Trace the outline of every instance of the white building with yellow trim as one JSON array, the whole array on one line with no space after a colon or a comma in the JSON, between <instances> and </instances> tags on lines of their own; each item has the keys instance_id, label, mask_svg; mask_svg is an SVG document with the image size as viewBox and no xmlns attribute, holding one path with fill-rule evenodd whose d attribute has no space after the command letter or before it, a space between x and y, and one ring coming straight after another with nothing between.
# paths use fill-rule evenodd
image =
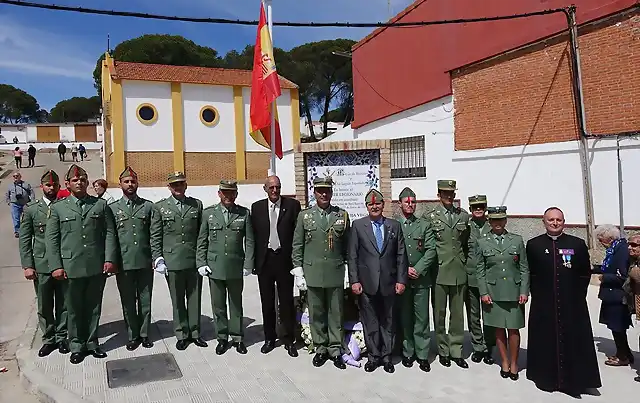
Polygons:
<instances>
[{"instance_id":1,"label":"white building with yellow trim","mask_svg":"<svg viewBox=\"0 0 640 403\"><path fill-rule=\"evenodd\" d=\"M217 186L222 178L239 181L239 203L246 205L265 196L262 187L269 168L270 152L255 142L249 133L251 71L243 70L133 63L115 61L107 54L102 66L102 90L104 129L105 176L111 187L115 187L120 173L128 164L139 174L140 195L154 201L167 196L166 180L168 174L174 171L185 172L189 185L188 195L202 199L205 205L216 202ZM295 84L280 76L282 95L277 101L284 155L283 159L277 161L276 172L282 178L282 194L295 194L293 150L300 142L300 121L298 88Z\"/></svg>"}]
</instances>

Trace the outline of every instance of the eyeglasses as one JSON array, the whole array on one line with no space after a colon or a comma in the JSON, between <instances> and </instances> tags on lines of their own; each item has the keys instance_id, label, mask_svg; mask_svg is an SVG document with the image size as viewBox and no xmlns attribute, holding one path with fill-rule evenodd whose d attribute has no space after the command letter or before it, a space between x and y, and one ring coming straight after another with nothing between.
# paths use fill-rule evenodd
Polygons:
<instances>
[{"instance_id":1,"label":"eyeglasses","mask_svg":"<svg viewBox=\"0 0 640 403\"><path fill-rule=\"evenodd\" d=\"M281 188L281 186L269 186L268 189L271 190L280 190Z\"/></svg>"},{"instance_id":2,"label":"eyeglasses","mask_svg":"<svg viewBox=\"0 0 640 403\"><path fill-rule=\"evenodd\" d=\"M627 244L631 247L639 247L640 245L640 243L630 242Z\"/></svg>"}]
</instances>

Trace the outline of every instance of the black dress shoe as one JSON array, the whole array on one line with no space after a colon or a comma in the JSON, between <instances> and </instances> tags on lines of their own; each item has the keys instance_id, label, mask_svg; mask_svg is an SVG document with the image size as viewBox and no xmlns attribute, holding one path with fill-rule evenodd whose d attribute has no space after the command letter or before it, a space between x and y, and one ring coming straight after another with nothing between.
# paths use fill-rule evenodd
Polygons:
<instances>
[{"instance_id":1,"label":"black dress shoe","mask_svg":"<svg viewBox=\"0 0 640 403\"><path fill-rule=\"evenodd\" d=\"M70 362L73 364L80 364L84 359L86 355L83 353L75 352L77 353L72 353L70 357Z\"/></svg>"},{"instance_id":2,"label":"black dress shoe","mask_svg":"<svg viewBox=\"0 0 640 403\"><path fill-rule=\"evenodd\" d=\"M509 372L509 378L514 381L517 381L519 378L519 373L515 373Z\"/></svg>"},{"instance_id":3,"label":"black dress shoe","mask_svg":"<svg viewBox=\"0 0 640 403\"><path fill-rule=\"evenodd\" d=\"M142 346L145 348L152 348L154 344L152 343L148 337L144 337L146 338L142 338Z\"/></svg>"},{"instance_id":4,"label":"black dress shoe","mask_svg":"<svg viewBox=\"0 0 640 403\"><path fill-rule=\"evenodd\" d=\"M341 369L346 369L346 365L344 361L341 356L337 355L339 356L332 357L332 361L333 361L335 367Z\"/></svg>"},{"instance_id":5,"label":"black dress shoe","mask_svg":"<svg viewBox=\"0 0 640 403\"><path fill-rule=\"evenodd\" d=\"M469 368L469 367L466 361L462 358L452 358L451 360L458 366L461 368L465 369Z\"/></svg>"},{"instance_id":6,"label":"black dress shoe","mask_svg":"<svg viewBox=\"0 0 640 403\"><path fill-rule=\"evenodd\" d=\"M126 345L126 349L129 351L133 351L137 349L140 345L141 344L141 340L139 339L129 341Z\"/></svg>"},{"instance_id":7,"label":"black dress shoe","mask_svg":"<svg viewBox=\"0 0 640 403\"><path fill-rule=\"evenodd\" d=\"M234 344L237 352L240 354L247 354L247 349L245 344L243 343L245 342L238 342Z\"/></svg>"},{"instance_id":8,"label":"black dress shoe","mask_svg":"<svg viewBox=\"0 0 640 403\"><path fill-rule=\"evenodd\" d=\"M285 344L285 349L290 357L294 357L292 358L298 357L298 352L294 344Z\"/></svg>"},{"instance_id":9,"label":"black dress shoe","mask_svg":"<svg viewBox=\"0 0 640 403\"><path fill-rule=\"evenodd\" d=\"M205 341L200 337L196 338L191 340L195 345L201 348L205 348L208 347L208 343Z\"/></svg>"},{"instance_id":10,"label":"black dress shoe","mask_svg":"<svg viewBox=\"0 0 640 403\"><path fill-rule=\"evenodd\" d=\"M312 361L314 367L320 367L324 365L329 358L328 354L324 353L317 353L314 357Z\"/></svg>"},{"instance_id":11,"label":"black dress shoe","mask_svg":"<svg viewBox=\"0 0 640 403\"><path fill-rule=\"evenodd\" d=\"M639 382L640 382L640 376L638 376L634 378L634 381Z\"/></svg>"},{"instance_id":12,"label":"black dress shoe","mask_svg":"<svg viewBox=\"0 0 640 403\"><path fill-rule=\"evenodd\" d=\"M510 376L510 372L508 371L503 371L501 368L500 373L501 377L505 379L509 378Z\"/></svg>"},{"instance_id":13,"label":"black dress shoe","mask_svg":"<svg viewBox=\"0 0 640 403\"><path fill-rule=\"evenodd\" d=\"M426 360L418 360L418 362L420 370L424 371L425 372L430 372L431 369L429 361L425 359Z\"/></svg>"},{"instance_id":14,"label":"black dress shoe","mask_svg":"<svg viewBox=\"0 0 640 403\"><path fill-rule=\"evenodd\" d=\"M102 350L98 347L97 347L89 352L94 358L102 359L107 357L107 354Z\"/></svg>"},{"instance_id":15,"label":"black dress shoe","mask_svg":"<svg viewBox=\"0 0 640 403\"><path fill-rule=\"evenodd\" d=\"M379 366L377 362L375 361L370 360L365 364L364 369L367 372L371 372L375 371L378 367Z\"/></svg>"},{"instance_id":16,"label":"black dress shoe","mask_svg":"<svg viewBox=\"0 0 640 403\"><path fill-rule=\"evenodd\" d=\"M388 373L394 373L395 371L395 369L392 363L390 362L386 362L383 367L384 371Z\"/></svg>"},{"instance_id":17,"label":"black dress shoe","mask_svg":"<svg viewBox=\"0 0 640 403\"><path fill-rule=\"evenodd\" d=\"M441 356L439 356L439 361L442 366L446 367L450 367L451 365L451 361L449 357Z\"/></svg>"},{"instance_id":18,"label":"black dress shoe","mask_svg":"<svg viewBox=\"0 0 640 403\"><path fill-rule=\"evenodd\" d=\"M274 350L276 345L275 341L267 340L263 345L261 348L261 353L266 354L267 354L273 350Z\"/></svg>"},{"instance_id":19,"label":"black dress shoe","mask_svg":"<svg viewBox=\"0 0 640 403\"><path fill-rule=\"evenodd\" d=\"M480 363L483 359L485 357L485 353L481 352L473 352L471 356L471 361L475 363Z\"/></svg>"},{"instance_id":20,"label":"black dress shoe","mask_svg":"<svg viewBox=\"0 0 640 403\"><path fill-rule=\"evenodd\" d=\"M58 352L61 354L68 354L70 351L69 345L67 340L64 340L58 343Z\"/></svg>"},{"instance_id":21,"label":"black dress shoe","mask_svg":"<svg viewBox=\"0 0 640 403\"><path fill-rule=\"evenodd\" d=\"M491 353L487 353L483 359L483 362L487 365L492 365L496 362L495 361L491 355Z\"/></svg>"},{"instance_id":22,"label":"black dress shoe","mask_svg":"<svg viewBox=\"0 0 640 403\"><path fill-rule=\"evenodd\" d=\"M402 361L402 365L408 368L412 367L413 365L413 361L414 361L413 357L403 357Z\"/></svg>"},{"instance_id":23,"label":"black dress shoe","mask_svg":"<svg viewBox=\"0 0 640 403\"><path fill-rule=\"evenodd\" d=\"M227 351L229 344L229 342L225 340L219 340L215 351L217 355L221 355L225 353Z\"/></svg>"},{"instance_id":24,"label":"black dress shoe","mask_svg":"<svg viewBox=\"0 0 640 403\"><path fill-rule=\"evenodd\" d=\"M38 357L45 357L47 356L57 349L57 345L55 344L45 344L39 349L38 353Z\"/></svg>"},{"instance_id":25,"label":"black dress shoe","mask_svg":"<svg viewBox=\"0 0 640 403\"><path fill-rule=\"evenodd\" d=\"M185 350L188 346L189 345L189 341L185 339L181 340L178 340L176 344L176 349L180 351L181 351Z\"/></svg>"}]
</instances>

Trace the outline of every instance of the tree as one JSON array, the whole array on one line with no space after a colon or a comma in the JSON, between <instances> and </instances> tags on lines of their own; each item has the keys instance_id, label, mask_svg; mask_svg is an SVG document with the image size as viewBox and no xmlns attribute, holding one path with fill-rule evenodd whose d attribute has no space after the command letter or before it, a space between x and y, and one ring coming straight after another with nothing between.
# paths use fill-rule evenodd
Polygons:
<instances>
[{"instance_id":1,"label":"tree","mask_svg":"<svg viewBox=\"0 0 640 403\"><path fill-rule=\"evenodd\" d=\"M101 112L100 113L101 103L99 96L94 96L90 98L80 97L75 97L58 102L51 110L49 121L53 123L80 122L85 122L94 119L100 118Z\"/></svg>"},{"instance_id":2,"label":"tree","mask_svg":"<svg viewBox=\"0 0 640 403\"><path fill-rule=\"evenodd\" d=\"M34 97L22 90L7 84L0 84L0 123L28 123L37 121L38 115L40 108L38 103Z\"/></svg>"},{"instance_id":3,"label":"tree","mask_svg":"<svg viewBox=\"0 0 640 403\"><path fill-rule=\"evenodd\" d=\"M125 41L116 46L111 54L115 60L120 61L156 64L178 65L208 67L221 67L222 61L218 56L217 51L209 47L201 46L181 36L171 35L149 34ZM104 53L98 59L94 73L94 86L100 95L101 89L101 72Z\"/></svg>"}]
</instances>

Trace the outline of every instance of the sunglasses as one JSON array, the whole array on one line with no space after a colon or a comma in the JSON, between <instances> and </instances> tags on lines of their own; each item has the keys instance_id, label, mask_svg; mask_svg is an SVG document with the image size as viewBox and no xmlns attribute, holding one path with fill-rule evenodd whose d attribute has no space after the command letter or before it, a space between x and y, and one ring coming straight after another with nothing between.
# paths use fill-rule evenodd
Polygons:
<instances>
[{"instance_id":1,"label":"sunglasses","mask_svg":"<svg viewBox=\"0 0 640 403\"><path fill-rule=\"evenodd\" d=\"M627 244L631 247L639 247L640 245L640 243L630 242Z\"/></svg>"}]
</instances>

